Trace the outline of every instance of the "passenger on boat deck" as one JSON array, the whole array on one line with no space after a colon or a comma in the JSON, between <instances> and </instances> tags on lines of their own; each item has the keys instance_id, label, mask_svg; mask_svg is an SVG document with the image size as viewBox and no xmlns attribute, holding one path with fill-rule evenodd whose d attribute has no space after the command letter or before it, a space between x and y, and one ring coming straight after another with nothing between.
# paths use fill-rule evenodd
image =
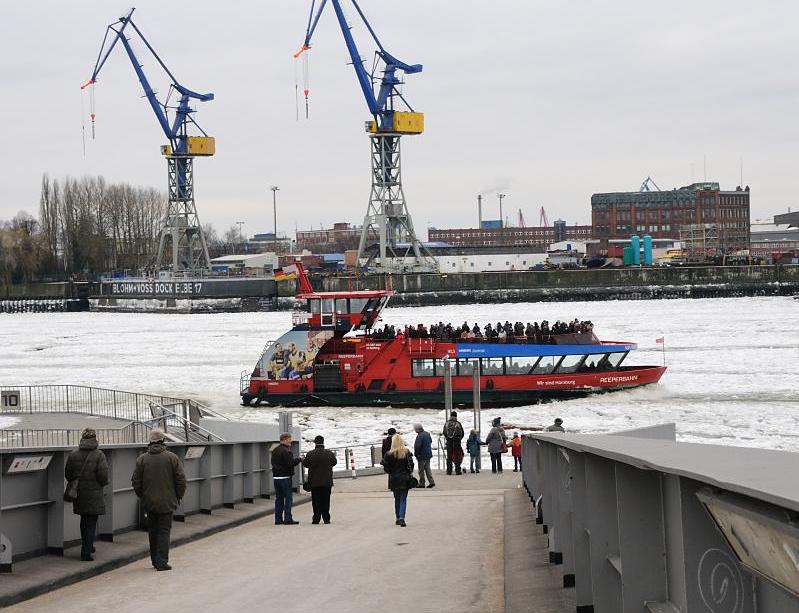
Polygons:
<instances>
[{"instance_id":1,"label":"passenger on boat deck","mask_svg":"<svg viewBox=\"0 0 799 613\"><path fill-rule=\"evenodd\" d=\"M554 336L564 334L576 334L591 333L594 325L590 320L582 321L575 319L567 323L559 320L552 324L545 320L541 322L516 322L512 325L508 320L504 324L498 321L495 328L490 322L481 330L480 325L476 323L471 326L466 322L460 325L445 324L441 321L430 325L429 329L420 323L415 326L407 326L398 333L393 326L385 325L382 329L377 328L371 333L374 339L392 339L403 335L409 338L434 338L440 341L473 340L503 343L516 343L525 342L533 344L551 344L556 342Z\"/></svg>"}]
</instances>

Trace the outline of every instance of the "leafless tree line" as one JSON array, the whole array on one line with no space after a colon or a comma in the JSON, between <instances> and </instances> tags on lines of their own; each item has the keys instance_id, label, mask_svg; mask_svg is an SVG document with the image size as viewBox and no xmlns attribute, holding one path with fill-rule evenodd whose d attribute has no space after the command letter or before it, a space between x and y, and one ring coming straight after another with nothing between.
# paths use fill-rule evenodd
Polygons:
<instances>
[{"instance_id":1,"label":"leafless tree line","mask_svg":"<svg viewBox=\"0 0 799 613\"><path fill-rule=\"evenodd\" d=\"M160 227L166 206L166 195L155 189L108 183L101 177L68 178L53 181L46 174L42 178L38 220L23 211L8 222L0 222L0 276L6 284L44 278L90 277L99 272L117 269L138 269L146 266L157 248Z\"/></svg>"},{"instance_id":2,"label":"leafless tree line","mask_svg":"<svg viewBox=\"0 0 799 613\"><path fill-rule=\"evenodd\" d=\"M136 187L123 183L109 183L102 177L52 179L46 174L42 177L38 219L25 212L20 212L12 220L0 221L0 286L39 280L94 279L100 273L116 270L140 271L151 265L157 252L161 226L167 205L166 195L155 188ZM242 250L240 230L235 224L220 236L210 224L204 224L203 229L211 258Z\"/></svg>"}]
</instances>

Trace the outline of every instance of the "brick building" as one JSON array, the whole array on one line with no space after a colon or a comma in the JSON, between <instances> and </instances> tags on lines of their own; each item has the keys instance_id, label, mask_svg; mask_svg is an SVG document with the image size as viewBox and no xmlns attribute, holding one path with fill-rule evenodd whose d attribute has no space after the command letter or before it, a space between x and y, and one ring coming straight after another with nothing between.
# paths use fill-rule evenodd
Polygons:
<instances>
[{"instance_id":1,"label":"brick building","mask_svg":"<svg viewBox=\"0 0 799 613\"><path fill-rule=\"evenodd\" d=\"M296 230L296 247L300 250L306 249L315 253L342 253L348 250L358 249L362 228L345 222L334 223L333 228L314 230ZM372 230L370 243L377 240L377 234Z\"/></svg>"},{"instance_id":2,"label":"brick building","mask_svg":"<svg viewBox=\"0 0 799 613\"><path fill-rule=\"evenodd\" d=\"M454 228L444 229L428 228L428 242L440 242L459 247L525 246L532 247L545 251L552 243L563 240L585 241L591 238L592 227L588 225L560 225L556 222L558 233L556 237L556 226L483 228Z\"/></svg>"},{"instance_id":3,"label":"brick building","mask_svg":"<svg viewBox=\"0 0 799 613\"><path fill-rule=\"evenodd\" d=\"M750 196L749 187L728 191L721 191L718 183L697 183L669 191L656 191L601 193L593 194L591 199L593 238L603 240L626 239L634 234L643 235L648 234L654 238L680 239L681 230L693 226L712 228L719 241L719 249L725 253L747 249L749 245L750 207Z\"/></svg>"}]
</instances>

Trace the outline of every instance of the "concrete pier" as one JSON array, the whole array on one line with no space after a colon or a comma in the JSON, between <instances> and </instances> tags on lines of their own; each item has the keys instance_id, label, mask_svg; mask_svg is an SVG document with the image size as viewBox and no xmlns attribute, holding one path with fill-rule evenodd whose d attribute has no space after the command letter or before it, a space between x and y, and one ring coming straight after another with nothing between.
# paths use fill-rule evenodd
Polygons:
<instances>
[{"instance_id":1,"label":"concrete pier","mask_svg":"<svg viewBox=\"0 0 799 613\"><path fill-rule=\"evenodd\" d=\"M321 611L327 613L389 610L396 607L421 612L562 612L574 610L572 590L563 590L560 573L548 563L546 542L533 516L520 474L508 471L498 476L489 472L459 476L436 475L437 488L410 492L406 528L394 525L392 494L386 490L386 475L337 480L331 506L332 524L311 525L311 506L305 503L295 510L299 526L275 526L269 516L173 549L171 556L172 572L156 573L145 559L5 609L10 613L57 611L61 613L85 613L107 611L112 602L115 613L137 612L156 602L174 612L264 610L265 606L283 613ZM105 549L98 548L98 561Z\"/></svg>"}]
</instances>

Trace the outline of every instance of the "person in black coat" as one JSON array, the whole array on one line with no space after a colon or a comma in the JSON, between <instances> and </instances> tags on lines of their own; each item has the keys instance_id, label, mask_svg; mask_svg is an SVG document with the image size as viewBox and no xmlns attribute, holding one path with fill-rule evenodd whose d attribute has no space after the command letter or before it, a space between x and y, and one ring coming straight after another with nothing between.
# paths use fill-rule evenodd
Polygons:
<instances>
[{"instance_id":1,"label":"person in black coat","mask_svg":"<svg viewBox=\"0 0 799 613\"><path fill-rule=\"evenodd\" d=\"M324 438L319 435L314 438L315 448L306 454L303 464L308 471L307 482L311 492L313 513L312 524L319 524L321 518L325 524L330 524L330 501L333 484L333 468L337 463L337 459L334 453L324 448Z\"/></svg>"},{"instance_id":2,"label":"person in black coat","mask_svg":"<svg viewBox=\"0 0 799 613\"><path fill-rule=\"evenodd\" d=\"M395 428L392 427L387 430L387 436L383 439L381 449L381 458L385 457L386 454L390 451L393 437L398 433ZM389 478L388 489L391 489L390 480Z\"/></svg>"},{"instance_id":3,"label":"person in black coat","mask_svg":"<svg viewBox=\"0 0 799 613\"><path fill-rule=\"evenodd\" d=\"M291 450L292 438L290 433L283 433L280 437L280 442L271 453L271 461L275 494L275 525L295 525L300 523L293 519L292 513L293 499L293 478L296 466L301 463L303 458L294 458Z\"/></svg>"},{"instance_id":4,"label":"person in black coat","mask_svg":"<svg viewBox=\"0 0 799 613\"><path fill-rule=\"evenodd\" d=\"M405 517L406 513L408 492L411 487L411 479L413 474L414 464L412 453L405 445L401 436L396 433L392 439L391 449L385 455L381 463L389 477L389 487L393 491L395 503L395 513L396 519L395 524L404 527L406 526Z\"/></svg>"},{"instance_id":5,"label":"person in black coat","mask_svg":"<svg viewBox=\"0 0 799 613\"><path fill-rule=\"evenodd\" d=\"M105 454L100 450L95 430L87 427L81 434L81 439L77 450L72 451L67 458L65 466L65 477L67 481L78 480L77 497L73 503L73 512L80 516L81 548L81 561L93 561L94 546L98 517L106 512L103 489L109 482L109 469Z\"/></svg>"}]
</instances>

